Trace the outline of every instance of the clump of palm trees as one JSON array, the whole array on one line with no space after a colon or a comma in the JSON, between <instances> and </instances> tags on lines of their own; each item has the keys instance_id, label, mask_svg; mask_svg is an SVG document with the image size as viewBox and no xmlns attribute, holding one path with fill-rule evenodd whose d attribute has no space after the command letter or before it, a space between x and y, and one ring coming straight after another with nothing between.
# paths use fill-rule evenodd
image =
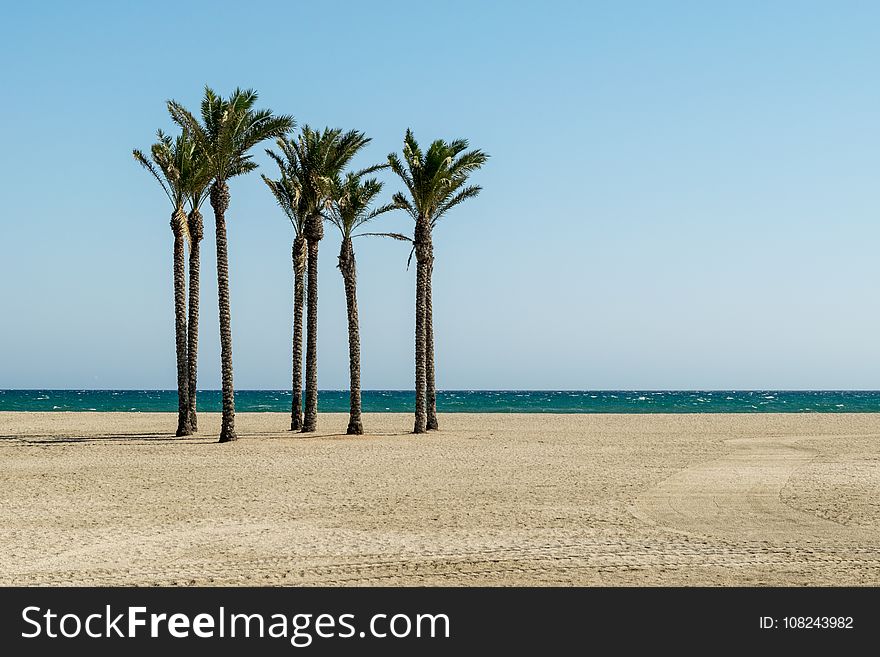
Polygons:
<instances>
[{"instance_id":1,"label":"clump of palm trees","mask_svg":"<svg viewBox=\"0 0 880 657\"><path fill-rule=\"evenodd\" d=\"M437 428L431 283L433 268L432 230L449 209L478 194L481 187L466 184L470 175L485 163L488 156L480 150L468 150L467 140L434 141L423 154L410 129L405 134L402 160L392 152L385 162L358 170L348 170L352 160L371 140L359 131L326 128L320 131L305 125L296 136L289 136L295 124L292 117L253 108L258 97L255 91L237 89L226 99L206 87L201 106L201 120L176 101L167 101L168 112L181 131L176 138L160 132L148 155L135 149L134 158L156 178L172 205L175 336L178 388L178 436L190 435L198 429L196 410L199 286L199 244L204 234L200 207L209 198L215 219L221 352L222 416L220 442L235 441L231 314L226 218L229 201L229 180L257 169L250 151L260 143L274 138L277 150L265 150L280 170L278 179L261 176L293 228L292 259L294 296L291 431L314 432L317 427L317 366L318 253L325 220L338 227L341 238L338 266L345 286L350 370L350 414L347 434L362 434L359 331L354 237L381 235L410 242L416 259L415 381L416 399L414 434ZM394 209L404 209L415 220L413 237L387 232L362 232L363 225ZM406 191L393 194L389 204L377 203L383 186L372 174L387 167L402 180ZM307 313L306 338L305 390L302 394L303 313ZM189 247L189 282L187 295L185 247Z\"/></svg>"},{"instance_id":2,"label":"clump of palm trees","mask_svg":"<svg viewBox=\"0 0 880 657\"><path fill-rule=\"evenodd\" d=\"M199 152L186 130L175 139L159 130L157 134L158 141L152 145L149 157L139 150L132 151L135 159L156 178L172 205L171 226L174 238L173 253L173 269L178 395L178 424L176 436L190 435L197 426L195 407L196 349L197 351L199 243L202 231L199 210L209 181ZM190 308L187 318L184 246L186 240L190 245ZM185 209L188 202L190 211L188 216Z\"/></svg>"}]
</instances>

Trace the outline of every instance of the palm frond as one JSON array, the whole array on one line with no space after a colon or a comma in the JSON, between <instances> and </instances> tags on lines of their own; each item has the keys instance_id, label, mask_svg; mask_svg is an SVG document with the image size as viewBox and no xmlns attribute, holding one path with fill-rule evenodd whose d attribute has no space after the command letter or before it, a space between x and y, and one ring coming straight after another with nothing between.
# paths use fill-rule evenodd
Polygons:
<instances>
[{"instance_id":1,"label":"palm frond","mask_svg":"<svg viewBox=\"0 0 880 657\"><path fill-rule=\"evenodd\" d=\"M409 237L405 235L398 233L383 233L370 232L366 233L358 233L357 235L353 235L352 237L371 236L385 237L401 241L412 243L413 240Z\"/></svg>"},{"instance_id":2,"label":"palm frond","mask_svg":"<svg viewBox=\"0 0 880 657\"><path fill-rule=\"evenodd\" d=\"M463 176L465 177L483 166L487 161L489 156L481 150L474 150L463 154L453 160L450 169L451 176L458 178ZM465 146L468 143L464 141Z\"/></svg>"},{"instance_id":3,"label":"palm frond","mask_svg":"<svg viewBox=\"0 0 880 657\"><path fill-rule=\"evenodd\" d=\"M195 143L211 164L211 151L209 147L210 139L205 130L199 122L185 107L173 100L167 101L167 108L173 121L184 130L187 131Z\"/></svg>"},{"instance_id":4,"label":"palm frond","mask_svg":"<svg viewBox=\"0 0 880 657\"><path fill-rule=\"evenodd\" d=\"M175 201L166 183L160 175L159 172L151 161L149 161L144 153L138 149L134 149L133 152L134 159L149 172L150 172L159 183L172 205Z\"/></svg>"},{"instance_id":5,"label":"palm frond","mask_svg":"<svg viewBox=\"0 0 880 657\"><path fill-rule=\"evenodd\" d=\"M330 220L336 225L344 239L351 237L353 231L364 219L369 210L370 203L381 188L381 183L375 180L361 182L356 174L348 173L343 180L340 172L334 172L327 180L329 193L327 206Z\"/></svg>"},{"instance_id":6,"label":"palm frond","mask_svg":"<svg viewBox=\"0 0 880 657\"><path fill-rule=\"evenodd\" d=\"M228 99L221 98L207 86L201 104L201 123L191 112L175 101L168 101L168 109L173 120L191 135L196 147L201 153L215 180L224 181L232 177L246 173L256 168L249 152L255 145L269 138L284 136L293 125L293 118L286 115L276 116L269 110L253 110L258 96L254 90L235 89Z\"/></svg>"},{"instance_id":7,"label":"palm frond","mask_svg":"<svg viewBox=\"0 0 880 657\"><path fill-rule=\"evenodd\" d=\"M393 203L389 203L381 206L371 211L367 217L365 222L369 221L378 216L394 210L398 209L397 205Z\"/></svg>"},{"instance_id":8,"label":"palm frond","mask_svg":"<svg viewBox=\"0 0 880 657\"><path fill-rule=\"evenodd\" d=\"M285 136L276 137L276 145L280 153L270 149L266 149L266 153L275 163L279 170L280 176L277 180L273 180L264 175L262 177L291 223L297 236L303 232L306 219L315 211L317 201L314 197L309 195L309 190L304 188L304 175L297 151L297 146L294 139Z\"/></svg>"},{"instance_id":9,"label":"palm frond","mask_svg":"<svg viewBox=\"0 0 880 657\"><path fill-rule=\"evenodd\" d=\"M408 212L414 220L418 220L419 213L416 207L414 207L410 199L409 199L401 192L395 192L392 197L392 203L396 209L402 209Z\"/></svg>"},{"instance_id":10,"label":"palm frond","mask_svg":"<svg viewBox=\"0 0 880 657\"><path fill-rule=\"evenodd\" d=\"M390 168L390 165L386 162L383 163L375 164L367 167L358 171L353 174L361 179L362 178L368 175Z\"/></svg>"},{"instance_id":11,"label":"palm frond","mask_svg":"<svg viewBox=\"0 0 880 657\"><path fill-rule=\"evenodd\" d=\"M432 228L441 217L450 209L470 198L476 197L483 188L475 185L464 188L451 198L443 203L438 209L432 219Z\"/></svg>"},{"instance_id":12,"label":"palm frond","mask_svg":"<svg viewBox=\"0 0 880 657\"><path fill-rule=\"evenodd\" d=\"M228 170L227 168L226 179L227 179L248 173L258 168L258 164L254 162L249 157L246 159L243 158L239 161L230 163Z\"/></svg>"},{"instance_id":13,"label":"palm frond","mask_svg":"<svg viewBox=\"0 0 880 657\"><path fill-rule=\"evenodd\" d=\"M487 162L488 155L480 150L467 151L468 140L458 139L448 142L441 139L434 140L426 151L422 151L412 132L409 128L405 135L401 158L393 153L388 155L388 166L404 183L408 196L403 192L396 192L392 197L392 204L410 213L416 220L425 219L432 228L441 216L453 207L477 194L479 190L477 186L464 187L468 177Z\"/></svg>"},{"instance_id":14,"label":"palm frond","mask_svg":"<svg viewBox=\"0 0 880 657\"><path fill-rule=\"evenodd\" d=\"M195 169L200 165L194 158L196 150L188 131L184 130L175 139L160 130L157 133L157 141L150 147L149 156L136 148L133 152L134 159L142 166L159 182L163 190L175 209L181 211L190 196L191 187L195 184L201 184L201 171L197 177Z\"/></svg>"}]
</instances>

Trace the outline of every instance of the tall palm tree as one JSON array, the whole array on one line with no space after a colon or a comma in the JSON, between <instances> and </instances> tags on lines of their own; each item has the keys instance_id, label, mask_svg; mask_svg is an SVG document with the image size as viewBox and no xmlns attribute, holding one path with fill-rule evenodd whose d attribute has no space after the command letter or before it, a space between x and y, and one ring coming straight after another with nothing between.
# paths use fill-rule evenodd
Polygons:
<instances>
[{"instance_id":1,"label":"tall palm tree","mask_svg":"<svg viewBox=\"0 0 880 657\"><path fill-rule=\"evenodd\" d=\"M188 371L189 386L188 397L190 427L193 432L198 432L196 407L197 387L197 366L200 284L200 243L203 237L203 220L200 209L208 196L212 175L203 154L199 149L195 149L190 168L185 175L185 193L189 206L188 223L190 239L189 244L189 300L187 333Z\"/></svg>"},{"instance_id":2,"label":"tall palm tree","mask_svg":"<svg viewBox=\"0 0 880 657\"><path fill-rule=\"evenodd\" d=\"M151 146L149 159L141 150L133 150L134 159L154 176L172 204L171 226L174 237L173 254L173 270L178 400L178 417L177 436L191 435L192 431L189 419L189 391L187 349L186 289L184 245L188 235L187 217L184 207L186 196L186 178L194 153L194 144L185 132L175 139L159 130L157 134L158 141Z\"/></svg>"},{"instance_id":3,"label":"tall palm tree","mask_svg":"<svg viewBox=\"0 0 880 657\"><path fill-rule=\"evenodd\" d=\"M355 233L359 228L381 214L395 208L393 204L371 209L371 205L382 188L382 184L374 178L364 180L358 174L348 173L342 181L337 176L333 186L333 202L330 218L340 231L342 240L338 261L338 266L343 278L346 297L348 328L350 371L350 418L346 433L350 435L363 435L361 401L359 320L358 322L356 266L352 238L370 233Z\"/></svg>"},{"instance_id":4,"label":"tall palm tree","mask_svg":"<svg viewBox=\"0 0 880 657\"><path fill-rule=\"evenodd\" d=\"M423 154L412 132L408 129L404 138L403 161L394 153L388 154L388 166L404 183L407 193L396 192L391 200L393 205L408 212L415 221L413 248L417 263L415 342L415 385L416 401L414 433L423 433L427 430L439 428L436 413L436 393L434 377L433 318L431 292L433 261L432 230L447 211L466 200L479 194L481 187L466 184L469 176L487 161L488 155L478 149L468 151L468 140L460 139L451 141L435 140Z\"/></svg>"},{"instance_id":5,"label":"tall palm tree","mask_svg":"<svg viewBox=\"0 0 880 657\"><path fill-rule=\"evenodd\" d=\"M306 125L297 138L289 142L291 153L296 159L304 205L308 210L305 218L303 234L307 244L307 298L305 408L302 432L314 432L317 426L317 320L318 298L318 263L319 243L323 236L324 212L329 208L332 179L340 174L359 150L371 140L361 132L353 130L344 133L339 129L314 130ZM361 173L375 169L371 168Z\"/></svg>"},{"instance_id":6,"label":"tall palm tree","mask_svg":"<svg viewBox=\"0 0 880 657\"><path fill-rule=\"evenodd\" d=\"M262 173L262 178L294 228L294 238L292 246L292 263L294 278L292 373L291 431L301 430L303 426L302 391L302 338L304 299L304 284L307 254L304 234L306 217L309 213L308 199L303 193L303 179L295 149L287 138L278 138L276 142L281 154L268 149L265 151L277 164L280 171L280 178L274 181Z\"/></svg>"},{"instance_id":7,"label":"tall palm tree","mask_svg":"<svg viewBox=\"0 0 880 657\"><path fill-rule=\"evenodd\" d=\"M228 253L225 216L229 203L229 191L227 181L231 178L251 171L257 167L249 151L262 141L282 136L293 127L293 119L289 116L274 116L270 110L254 110L257 94L254 90L237 89L226 99L219 97L207 86L201 106L201 122L175 100L167 101L172 119L191 134L196 145L201 150L211 174L210 202L215 215L222 384L222 423L219 442L228 442L237 439L234 427L234 401L231 324L228 273Z\"/></svg>"}]
</instances>

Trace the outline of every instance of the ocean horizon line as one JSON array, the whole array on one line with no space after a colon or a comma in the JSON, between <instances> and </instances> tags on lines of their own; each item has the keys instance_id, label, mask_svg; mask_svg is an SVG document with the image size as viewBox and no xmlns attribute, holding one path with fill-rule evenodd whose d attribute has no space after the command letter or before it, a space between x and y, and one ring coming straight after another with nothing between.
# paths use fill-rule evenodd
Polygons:
<instances>
[{"instance_id":1,"label":"ocean horizon line","mask_svg":"<svg viewBox=\"0 0 880 657\"><path fill-rule=\"evenodd\" d=\"M437 391L437 412L505 413L713 413L880 412L880 390L777 390L773 389L715 390L538 390L445 389ZM0 389L0 411L151 412L177 412L177 390L170 389ZM290 412L291 391L282 389L241 389L236 392L236 410L240 412ZM363 413L413 412L415 398L414 390L366 389L361 394ZM349 412L349 390L321 389L319 393L319 412ZM206 389L198 391L197 402L199 412L219 412L222 407L221 390Z\"/></svg>"},{"instance_id":2,"label":"ocean horizon line","mask_svg":"<svg viewBox=\"0 0 880 657\"><path fill-rule=\"evenodd\" d=\"M746 393L763 392L808 393L826 392L847 393L880 393L880 388L778 388L767 387L763 388L450 388L436 389L440 392L508 392L515 393L530 392L543 393L556 392L593 393L597 392L632 393L640 392L657 393L678 393L729 392ZM96 388L80 387L68 388L23 387L19 388L0 388L0 393L21 391L36 392L166 392L177 393L176 388L142 388L138 387L122 388ZM236 388L235 392L289 392L287 388ZM410 388L361 388L365 392L415 392ZM349 392L349 388L320 388L318 392ZM222 392L220 388L197 388L198 393Z\"/></svg>"}]
</instances>

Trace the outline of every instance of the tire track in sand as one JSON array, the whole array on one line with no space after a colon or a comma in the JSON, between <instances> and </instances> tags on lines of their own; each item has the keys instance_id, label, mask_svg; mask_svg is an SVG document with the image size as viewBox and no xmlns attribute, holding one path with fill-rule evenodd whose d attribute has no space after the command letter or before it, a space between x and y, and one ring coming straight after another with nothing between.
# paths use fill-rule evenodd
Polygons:
<instances>
[{"instance_id":1,"label":"tire track in sand","mask_svg":"<svg viewBox=\"0 0 880 657\"><path fill-rule=\"evenodd\" d=\"M781 491L795 471L809 463L818 455L819 451L795 445L800 437L769 437L765 438L737 438L724 441L735 450L726 456L687 468L666 479L636 499L629 509L635 517L647 523L690 534L715 537L737 541L783 543L844 542L874 541L868 528L845 525L798 510L784 503L781 498Z\"/></svg>"}]
</instances>

